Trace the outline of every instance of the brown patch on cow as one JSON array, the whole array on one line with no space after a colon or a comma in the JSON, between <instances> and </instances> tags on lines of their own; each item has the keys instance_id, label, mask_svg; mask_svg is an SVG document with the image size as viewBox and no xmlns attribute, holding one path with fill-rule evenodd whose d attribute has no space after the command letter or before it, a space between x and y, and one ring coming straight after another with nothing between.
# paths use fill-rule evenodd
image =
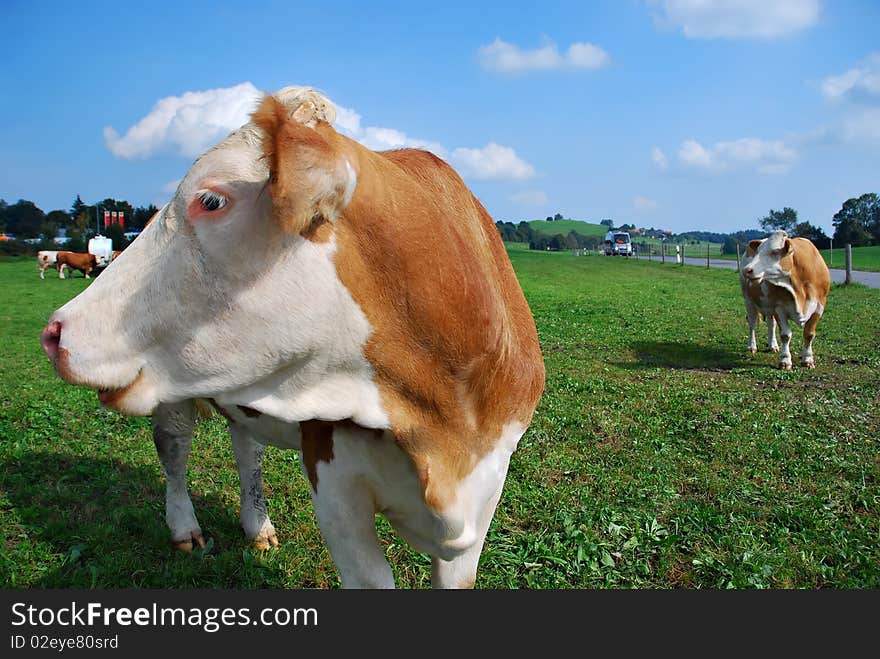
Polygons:
<instances>
[{"instance_id":1,"label":"brown patch on cow","mask_svg":"<svg viewBox=\"0 0 880 659\"><path fill-rule=\"evenodd\" d=\"M252 408L246 406L238 405L238 409L244 413L247 417L254 418L261 416L262 414L261 412Z\"/></svg>"},{"instance_id":2,"label":"brown patch on cow","mask_svg":"<svg viewBox=\"0 0 880 659\"><path fill-rule=\"evenodd\" d=\"M333 423L318 420L300 422L301 442L301 457L314 493L318 493L318 484L317 463L322 461L329 463L334 459L333 446Z\"/></svg>"},{"instance_id":3,"label":"brown patch on cow","mask_svg":"<svg viewBox=\"0 0 880 659\"><path fill-rule=\"evenodd\" d=\"M365 347L395 439L412 460L420 478L426 503L436 509L444 509L461 481L484 455L493 449L506 423L518 422L527 427L543 390L545 373L535 324L493 220L450 166L428 151L403 149L377 153L339 135L339 147L348 161L357 164L358 184L353 197L334 224L337 247L335 258L337 273L370 322L373 331Z\"/></svg>"},{"instance_id":4,"label":"brown patch on cow","mask_svg":"<svg viewBox=\"0 0 880 659\"><path fill-rule=\"evenodd\" d=\"M99 390L99 399L101 403L107 407L119 411L123 411L122 402L129 393L140 385L143 379L143 370L140 370L134 380L124 387L117 389Z\"/></svg>"},{"instance_id":5,"label":"brown patch on cow","mask_svg":"<svg viewBox=\"0 0 880 659\"><path fill-rule=\"evenodd\" d=\"M830 273L818 250L810 240L803 238L794 238L790 240L794 251L783 260L791 259L791 283L797 295L798 310L804 310L809 299L817 300L824 308L830 288Z\"/></svg>"},{"instance_id":6,"label":"brown patch on cow","mask_svg":"<svg viewBox=\"0 0 880 659\"><path fill-rule=\"evenodd\" d=\"M59 347L56 359L54 360L54 364L56 371L61 379L70 384L79 384L72 371L70 368L69 363L70 356L68 350L62 347Z\"/></svg>"},{"instance_id":7,"label":"brown patch on cow","mask_svg":"<svg viewBox=\"0 0 880 659\"><path fill-rule=\"evenodd\" d=\"M230 422L234 422L235 421L232 416L217 403L215 399L211 398L206 399L216 411Z\"/></svg>"}]
</instances>

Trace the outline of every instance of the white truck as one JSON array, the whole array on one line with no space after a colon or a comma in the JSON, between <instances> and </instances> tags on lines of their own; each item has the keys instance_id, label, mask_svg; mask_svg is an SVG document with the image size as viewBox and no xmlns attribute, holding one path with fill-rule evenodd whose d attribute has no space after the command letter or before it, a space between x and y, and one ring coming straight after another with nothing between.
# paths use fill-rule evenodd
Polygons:
<instances>
[{"instance_id":1,"label":"white truck","mask_svg":"<svg viewBox=\"0 0 880 659\"><path fill-rule=\"evenodd\" d=\"M632 256L634 252L630 234L625 231L619 231L611 230L606 233L604 240L604 252L606 256L622 255L623 256Z\"/></svg>"},{"instance_id":2,"label":"white truck","mask_svg":"<svg viewBox=\"0 0 880 659\"><path fill-rule=\"evenodd\" d=\"M98 259L98 268L103 268L110 264L113 257L113 252L112 239L101 235L91 238L88 242L88 252L95 255Z\"/></svg>"}]
</instances>

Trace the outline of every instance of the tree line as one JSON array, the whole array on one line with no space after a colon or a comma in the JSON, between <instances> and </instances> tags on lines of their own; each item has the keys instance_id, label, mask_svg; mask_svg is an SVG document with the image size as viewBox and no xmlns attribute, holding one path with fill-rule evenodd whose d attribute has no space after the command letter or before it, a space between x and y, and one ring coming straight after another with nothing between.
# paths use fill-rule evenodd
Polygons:
<instances>
[{"instance_id":1,"label":"tree line","mask_svg":"<svg viewBox=\"0 0 880 659\"><path fill-rule=\"evenodd\" d=\"M523 220L516 224L509 221L496 221L496 226L503 240L509 242L527 243L530 249L555 251L565 249L576 249L580 248L595 249L603 242L602 236L585 236L572 230L565 234L560 233L550 234L533 229L529 223Z\"/></svg>"},{"instance_id":2,"label":"tree line","mask_svg":"<svg viewBox=\"0 0 880 659\"><path fill-rule=\"evenodd\" d=\"M99 230L113 240L113 249L123 249L129 244L124 232L141 230L159 209L154 205L133 207L128 201L108 198L91 205L86 204L78 194L68 210L58 209L46 213L32 201L20 199L12 205L0 198L0 233L11 235L16 239L0 243L4 254L18 254L29 253L37 249L57 249L54 238L58 237L63 229L69 239L64 245L65 250L86 252L88 239L96 234ZM115 223L104 230L103 211L124 212L125 228ZM23 239L39 239L40 243L35 246L26 244Z\"/></svg>"},{"instance_id":3,"label":"tree line","mask_svg":"<svg viewBox=\"0 0 880 659\"><path fill-rule=\"evenodd\" d=\"M808 238L820 249L827 249L834 245L842 246L847 243L857 246L880 245L880 196L876 193L868 193L846 200L832 218L833 234L830 238L821 228L806 221L799 221L797 211L789 206L779 210L771 209L766 216L757 219L761 229L751 229L729 233L702 231L690 231L668 236L672 242L704 242L721 243L721 253L735 254L738 246L742 254L750 240L761 239L774 230L785 230L790 236ZM495 223L504 241L528 243L531 249L552 250L585 248L596 249L602 244L604 238L597 236L585 236L575 232L548 234L533 229L526 220L515 224L509 221L499 221ZM616 227L612 219L603 219L600 224L614 230L634 231L635 225L624 224ZM547 222L562 220L562 214L546 217Z\"/></svg>"}]
</instances>

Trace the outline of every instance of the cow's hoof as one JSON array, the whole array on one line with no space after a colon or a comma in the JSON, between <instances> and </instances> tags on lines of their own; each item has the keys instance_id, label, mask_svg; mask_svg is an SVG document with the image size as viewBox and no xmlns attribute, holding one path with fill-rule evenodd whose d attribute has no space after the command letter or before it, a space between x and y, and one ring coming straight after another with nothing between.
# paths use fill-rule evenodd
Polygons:
<instances>
[{"instance_id":1,"label":"cow's hoof","mask_svg":"<svg viewBox=\"0 0 880 659\"><path fill-rule=\"evenodd\" d=\"M780 362L778 366L779 370L791 371L792 369L792 364L789 362Z\"/></svg>"},{"instance_id":2,"label":"cow's hoof","mask_svg":"<svg viewBox=\"0 0 880 659\"><path fill-rule=\"evenodd\" d=\"M768 352L773 353L778 353L780 349L779 348L778 346L771 346L768 348Z\"/></svg>"},{"instance_id":3,"label":"cow's hoof","mask_svg":"<svg viewBox=\"0 0 880 659\"><path fill-rule=\"evenodd\" d=\"M201 531L193 531L190 538L188 538L178 541L173 541L173 549L187 553L192 551L195 545L201 548L205 548L205 541Z\"/></svg>"},{"instance_id":4,"label":"cow's hoof","mask_svg":"<svg viewBox=\"0 0 880 659\"><path fill-rule=\"evenodd\" d=\"M748 350L749 354L755 355L758 351L757 347L749 347Z\"/></svg>"},{"instance_id":5,"label":"cow's hoof","mask_svg":"<svg viewBox=\"0 0 880 659\"><path fill-rule=\"evenodd\" d=\"M275 533L273 533L260 536L254 539L254 547L258 550L267 550L271 547L279 547L279 542Z\"/></svg>"},{"instance_id":6,"label":"cow's hoof","mask_svg":"<svg viewBox=\"0 0 880 659\"><path fill-rule=\"evenodd\" d=\"M814 361L810 360L811 361L806 361L802 362L802 366L810 369L815 368L815 364Z\"/></svg>"}]
</instances>

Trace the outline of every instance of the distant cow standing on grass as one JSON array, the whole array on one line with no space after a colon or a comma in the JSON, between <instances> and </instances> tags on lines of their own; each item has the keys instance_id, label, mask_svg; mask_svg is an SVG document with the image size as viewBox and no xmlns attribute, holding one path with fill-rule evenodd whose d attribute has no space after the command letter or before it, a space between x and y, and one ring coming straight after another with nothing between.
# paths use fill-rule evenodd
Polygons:
<instances>
[{"instance_id":1,"label":"distant cow standing on grass","mask_svg":"<svg viewBox=\"0 0 880 659\"><path fill-rule=\"evenodd\" d=\"M206 399L227 418L248 507L241 517L266 522L258 470L266 443L299 451L320 528L345 587L394 587L394 576L376 536L375 515L381 512L411 546L432 556L432 584L439 587L473 587L485 537L501 495L512 454L531 421L544 387L545 372L535 323L492 218L449 164L427 151L408 149L375 152L333 130L335 109L327 99L308 88L287 88L264 98L252 121L194 161L173 198L130 246L85 291L51 315L40 341L64 381L97 389L101 403L126 415L154 415L154 438L172 487L182 486L196 399ZM192 509L176 511L189 497L171 495L168 502L192 530L187 546L200 538ZM273 542L266 524L255 540Z\"/></svg>"},{"instance_id":2,"label":"distant cow standing on grass","mask_svg":"<svg viewBox=\"0 0 880 659\"><path fill-rule=\"evenodd\" d=\"M816 333L816 327L824 311L830 287L830 273L818 250L809 239L801 238L789 238L785 231L776 231L765 239L751 241L746 252L747 261L741 271L741 286L745 302L750 332L748 348L754 354L757 350L755 330L760 313L768 323L768 348L774 352L779 351L775 335L775 326L778 322L782 342L779 369L792 370L790 347L792 332L791 322L804 327L804 343L801 360L802 365L809 368L814 366L812 343Z\"/></svg>"},{"instance_id":3,"label":"distant cow standing on grass","mask_svg":"<svg viewBox=\"0 0 880 659\"><path fill-rule=\"evenodd\" d=\"M59 251L57 255L57 262L59 273L59 278L64 279L64 268L69 268L81 271L86 279L90 279L90 273L99 266L98 258L95 254L64 251Z\"/></svg>"},{"instance_id":4,"label":"distant cow standing on grass","mask_svg":"<svg viewBox=\"0 0 880 659\"><path fill-rule=\"evenodd\" d=\"M40 272L40 278L45 279L45 270L51 267L57 267L57 260L58 250L42 250L37 252L37 262Z\"/></svg>"}]
</instances>

